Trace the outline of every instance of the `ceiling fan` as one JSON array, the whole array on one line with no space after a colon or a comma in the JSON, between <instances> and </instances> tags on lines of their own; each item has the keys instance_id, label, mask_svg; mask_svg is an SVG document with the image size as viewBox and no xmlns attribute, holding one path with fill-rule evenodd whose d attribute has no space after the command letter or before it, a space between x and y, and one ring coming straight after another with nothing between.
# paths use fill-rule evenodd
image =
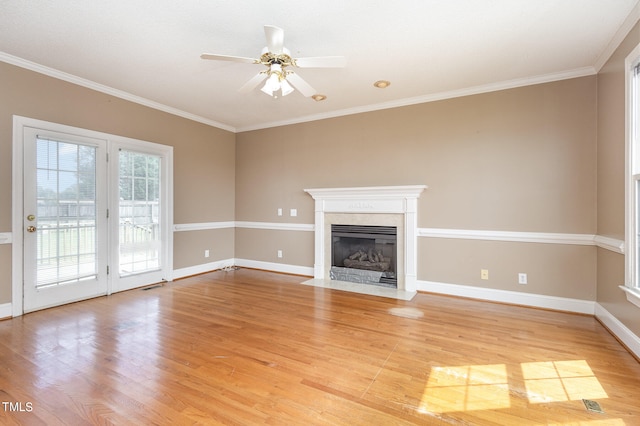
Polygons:
<instances>
[{"instance_id":1,"label":"ceiling fan","mask_svg":"<svg viewBox=\"0 0 640 426\"><path fill-rule=\"evenodd\" d=\"M265 65L266 69L259 72L238 90L242 93L248 93L266 79L261 91L273 97L285 96L297 89L306 97L311 97L316 100L321 100L327 97L318 94L311 86L289 67L308 68L338 68L346 66L346 58L341 56L310 57L293 59L289 50L283 46L284 32L281 28L265 24L264 28L267 44L262 51L259 59L205 53L201 54L202 59L258 64Z\"/></svg>"}]
</instances>

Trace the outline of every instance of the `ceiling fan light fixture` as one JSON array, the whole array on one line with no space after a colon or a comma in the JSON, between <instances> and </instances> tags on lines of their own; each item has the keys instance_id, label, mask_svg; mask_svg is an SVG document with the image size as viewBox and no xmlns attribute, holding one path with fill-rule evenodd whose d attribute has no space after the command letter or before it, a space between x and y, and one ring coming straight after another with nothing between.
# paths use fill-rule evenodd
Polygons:
<instances>
[{"instance_id":1,"label":"ceiling fan light fixture","mask_svg":"<svg viewBox=\"0 0 640 426\"><path fill-rule=\"evenodd\" d=\"M268 95L273 96L273 92L275 92L279 90L280 89L280 85L279 78L276 74L271 74L266 81L264 85L261 89L261 91Z\"/></svg>"},{"instance_id":2,"label":"ceiling fan light fixture","mask_svg":"<svg viewBox=\"0 0 640 426\"><path fill-rule=\"evenodd\" d=\"M327 97L326 95L320 94L315 94L311 96L312 99L317 102L325 100Z\"/></svg>"},{"instance_id":3,"label":"ceiling fan light fixture","mask_svg":"<svg viewBox=\"0 0 640 426\"><path fill-rule=\"evenodd\" d=\"M286 79L283 79L280 84L281 92L282 92L282 96L285 96L293 92L294 90L294 88L288 83Z\"/></svg>"},{"instance_id":4,"label":"ceiling fan light fixture","mask_svg":"<svg viewBox=\"0 0 640 426\"><path fill-rule=\"evenodd\" d=\"M378 88L382 89L386 88L391 84L389 81L385 80L377 80L373 85Z\"/></svg>"},{"instance_id":5,"label":"ceiling fan light fixture","mask_svg":"<svg viewBox=\"0 0 640 426\"><path fill-rule=\"evenodd\" d=\"M277 97L277 92L280 91L282 96L286 96L294 91L294 89L286 79L286 75L280 64L274 63L276 64L271 64L267 73L268 77L264 85L261 89L262 92L273 97Z\"/></svg>"},{"instance_id":6,"label":"ceiling fan light fixture","mask_svg":"<svg viewBox=\"0 0 640 426\"><path fill-rule=\"evenodd\" d=\"M273 96L273 92L269 90L266 86L266 85L260 89L262 92L270 96Z\"/></svg>"}]
</instances>

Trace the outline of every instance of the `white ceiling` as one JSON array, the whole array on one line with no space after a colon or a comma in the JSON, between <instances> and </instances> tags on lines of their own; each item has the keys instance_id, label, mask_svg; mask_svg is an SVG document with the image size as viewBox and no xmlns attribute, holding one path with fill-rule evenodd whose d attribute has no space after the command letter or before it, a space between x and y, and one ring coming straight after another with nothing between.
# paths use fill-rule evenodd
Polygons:
<instances>
[{"instance_id":1,"label":"white ceiling","mask_svg":"<svg viewBox=\"0 0 640 426\"><path fill-rule=\"evenodd\" d=\"M296 1L172 0L0 0L0 60L38 71L232 131L243 131L323 118L596 73L640 15L640 0L351 0ZM264 24L282 27L292 57L346 56L346 69L298 69L299 74L320 93L329 97L318 103L296 92L276 100L257 90L243 95L236 90L263 68L259 65L201 60L201 52L257 58L265 45ZM383 90L372 86L379 79L391 80L391 86Z\"/></svg>"}]
</instances>

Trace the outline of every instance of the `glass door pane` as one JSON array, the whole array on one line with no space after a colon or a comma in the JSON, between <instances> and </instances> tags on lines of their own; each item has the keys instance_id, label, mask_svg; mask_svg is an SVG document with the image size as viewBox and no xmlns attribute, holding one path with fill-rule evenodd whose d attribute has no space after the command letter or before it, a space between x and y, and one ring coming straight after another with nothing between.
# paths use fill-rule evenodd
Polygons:
<instances>
[{"instance_id":1,"label":"glass door pane","mask_svg":"<svg viewBox=\"0 0 640 426\"><path fill-rule=\"evenodd\" d=\"M96 198L96 147L47 139L37 138L36 147L37 228L36 233L36 288L40 288L97 279L97 235Z\"/></svg>"},{"instance_id":2,"label":"glass door pane","mask_svg":"<svg viewBox=\"0 0 640 426\"><path fill-rule=\"evenodd\" d=\"M160 178L161 156L120 149L119 154L119 273L121 277L154 271L161 269L161 252L162 246L160 220Z\"/></svg>"}]
</instances>

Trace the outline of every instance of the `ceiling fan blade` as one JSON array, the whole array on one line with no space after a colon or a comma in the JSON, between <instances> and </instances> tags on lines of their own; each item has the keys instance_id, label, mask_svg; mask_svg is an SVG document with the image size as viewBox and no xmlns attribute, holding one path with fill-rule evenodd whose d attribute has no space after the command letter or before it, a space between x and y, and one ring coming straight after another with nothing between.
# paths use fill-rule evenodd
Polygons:
<instances>
[{"instance_id":1,"label":"ceiling fan blade","mask_svg":"<svg viewBox=\"0 0 640 426\"><path fill-rule=\"evenodd\" d=\"M250 63L256 63L256 60L251 58L224 55L212 54L203 53L201 56L202 59L212 60L229 61L233 62Z\"/></svg>"},{"instance_id":2,"label":"ceiling fan blade","mask_svg":"<svg viewBox=\"0 0 640 426\"><path fill-rule=\"evenodd\" d=\"M317 57L299 58L295 59L295 65L302 68L338 68L345 67L347 62L346 57L340 56L327 56L325 57Z\"/></svg>"},{"instance_id":3,"label":"ceiling fan blade","mask_svg":"<svg viewBox=\"0 0 640 426\"><path fill-rule=\"evenodd\" d=\"M266 73L262 72L260 72L244 84L238 91L241 93L247 93L254 89L257 86L267 77Z\"/></svg>"},{"instance_id":4,"label":"ceiling fan blade","mask_svg":"<svg viewBox=\"0 0 640 426\"><path fill-rule=\"evenodd\" d=\"M284 33L282 29L274 26L269 25L265 25L264 28L267 44L269 52L276 54L281 54L283 50L284 37Z\"/></svg>"},{"instance_id":5,"label":"ceiling fan blade","mask_svg":"<svg viewBox=\"0 0 640 426\"><path fill-rule=\"evenodd\" d=\"M286 78L290 83L292 85L306 97L309 97L317 93L314 89L296 73L291 72L287 74Z\"/></svg>"}]
</instances>

